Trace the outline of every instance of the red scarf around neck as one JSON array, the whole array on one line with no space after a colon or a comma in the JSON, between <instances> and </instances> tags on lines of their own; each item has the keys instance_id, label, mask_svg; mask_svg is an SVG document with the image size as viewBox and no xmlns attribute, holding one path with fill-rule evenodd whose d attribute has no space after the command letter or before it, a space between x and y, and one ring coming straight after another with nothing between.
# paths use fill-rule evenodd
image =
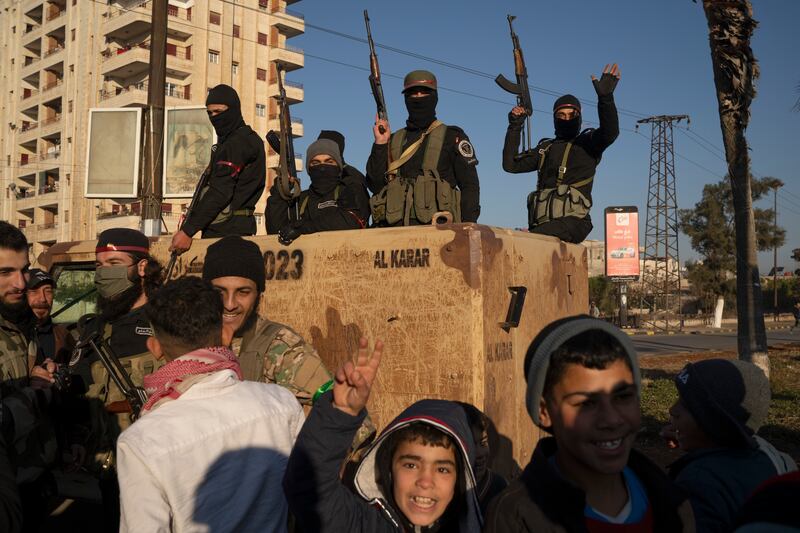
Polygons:
<instances>
[{"instance_id":1,"label":"red scarf around neck","mask_svg":"<svg viewBox=\"0 0 800 533\"><path fill-rule=\"evenodd\" d=\"M168 363L155 372L144 377L144 386L149 398L143 407L143 413L147 412L164 403L178 398L193 385L204 378L209 374L223 370L229 369L235 372L239 380L243 380L238 358L229 348L220 346L200 349L188 353Z\"/></svg>"}]
</instances>

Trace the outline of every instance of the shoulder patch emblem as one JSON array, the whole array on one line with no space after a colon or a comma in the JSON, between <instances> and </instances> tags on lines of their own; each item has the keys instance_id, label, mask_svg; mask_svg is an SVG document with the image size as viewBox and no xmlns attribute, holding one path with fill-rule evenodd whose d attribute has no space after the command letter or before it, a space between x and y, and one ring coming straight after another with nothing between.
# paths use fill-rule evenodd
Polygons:
<instances>
[{"instance_id":1,"label":"shoulder patch emblem","mask_svg":"<svg viewBox=\"0 0 800 533\"><path fill-rule=\"evenodd\" d=\"M458 142L457 147L458 152L465 158L470 159L474 157L474 148L468 140L465 139Z\"/></svg>"},{"instance_id":2,"label":"shoulder patch emblem","mask_svg":"<svg viewBox=\"0 0 800 533\"><path fill-rule=\"evenodd\" d=\"M138 326L135 328L135 332L137 335L146 336L153 336L153 332L152 328L148 327L144 327Z\"/></svg>"}]
</instances>

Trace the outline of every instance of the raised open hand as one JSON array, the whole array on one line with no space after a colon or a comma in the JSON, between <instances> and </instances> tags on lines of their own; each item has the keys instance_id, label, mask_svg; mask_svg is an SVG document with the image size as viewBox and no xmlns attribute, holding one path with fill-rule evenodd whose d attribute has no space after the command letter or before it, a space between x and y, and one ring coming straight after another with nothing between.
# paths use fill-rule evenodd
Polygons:
<instances>
[{"instance_id":1,"label":"raised open hand","mask_svg":"<svg viewBox=\"0 0 800 533\"><path fill-rule=\"evenodd\" d=\"M617 64L610 65L606 65L599 81L593 74L591 77L595 90L598 96L607 96L612 94L621 76L621 74Z\"/></svg>"},{"instance_id":2,"label":"raised open hand","mask_svg":"<svg viewBox=\"0 0 800 533\"><path fill-rule=\"evenodd\" d=\"M357 416L366 405L375 379L382 355L383 347L383 341L377 340L371 355L366 337L361 337L355 364L351 361L346 361L336 372L334 378L335 382L333 390L333 403L336 408L353 416Z\"/></svg>"}]
</instances>

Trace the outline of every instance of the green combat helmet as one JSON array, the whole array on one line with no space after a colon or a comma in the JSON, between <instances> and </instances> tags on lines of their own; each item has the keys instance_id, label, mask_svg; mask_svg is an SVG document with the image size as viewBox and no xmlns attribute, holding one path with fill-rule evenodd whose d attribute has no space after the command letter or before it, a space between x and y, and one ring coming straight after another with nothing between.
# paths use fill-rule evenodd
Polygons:
<instances>
[{"instance_id":1,"label":"green combat helmet","mask_svg":"<svg viewBox=\"0 0 800 533\"><path fill-rule=\"evenodd\" d=\"M434 74L425 70L416 70L407 74L404 79L403 87L403 92L414 87L425 87L433 90L437 90L437 81Z\"/></svg>"}]
</instances>

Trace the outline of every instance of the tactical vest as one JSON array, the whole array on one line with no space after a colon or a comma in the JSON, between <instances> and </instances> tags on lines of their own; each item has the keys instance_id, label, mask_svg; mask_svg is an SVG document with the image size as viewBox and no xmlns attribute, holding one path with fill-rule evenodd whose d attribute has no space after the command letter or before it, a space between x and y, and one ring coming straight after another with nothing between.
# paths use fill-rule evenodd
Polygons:
<instances>
[{"instance_id":1,"label":"tactical vest","mask_svg":"<svg viewBox=\"0 0 800 533\"><path fill-rule=\"evenodd\" d=\"M217 215L209 225L210 226L223 223L228 221L235 216L254 216L255 209L243 209L233 210L230 202ZM212 165L221 165L230 167L233 172L230 179L236 178L246 167L246 165L240 166L228 161L212 161L204 172L213 172ZM198 204L203 198L210 188L210 184L206 184L200 191L198 199ZM241 126L236 130L240 129L246 126Z\"/></svg>"},{"instance_id":2,"label":"tactical vest","mask_svg":"<svg viewBox=\"0 0 800 533\"><path fill-rule=\"evenodd\" d=\"M592 204L591 200L577 189L593 182L593 176L572 184L566 184L562 183L567 170L568 159L573 144L571 140L566 146L559 169L555 187L547 188L537 187L537 190L528 195L527 202L530 228L561 218L568 217L585 218L589 213ZM553 141L551 139L543 148L540 142L538 173L541 181L541 173L544 168L545 160Z\"/></svg>"},{"instance_id":3,"label":"tactical vest","mask_svg":"<svg viewBox=\"0 0 800 533\"><path fill-rule=\"evenodd\" d=\"M126 400L124 395L110 377L106 369L100 361L95 361L91 366L91 372L93 384L89 386L86 397L100 399L105 407L117 402ZM157 359L149 351L125 357L119 359L122 366L136 386L142 387L144 376L153 373L164 365L166 361ZM130 426L131 422L129 414L119 412L116 416L120 432ZM110 343L113 328L111 324L104 324L103 336L106 342Z\"/></svg>"},{"instance_id":4,"label":"tactical vest","mask_svg":"<svg viewBox=\"0 0 800 533\"><path fill-rule=\"evenodd\" d=\"M263 380L264 358L269 347L276 338L283 325L266 320L263 320L263 324L258 324L250 330L245 333L237 353L242 374L244 380L261 382Z\"/></svg>"},{"instance_id":5,"label":"tactical vest","mask_svg":"<svg viewBox=\"0 0 800 533\"><path fill-rule=\"evenodd\" d=\"M442 152L447 126L436 119L416 142L402 150L406 137L405 127L391 135L390 150L391 162L386 173L387 185L378 193L370 199L373 222L394 225L403 220L403 226L409 226L412 219L424 224L430 223L435 213L442 211L451 212L454 222L461 222L461 192L439 176L438 163ZM400 169L417 151L425 143L421 175L416 176L398 175Z\"/></svg>"},{"instance_id":6,"label":"tactical vest","mask_svg":"<svg viewBox=\"0 0 800 533\"><path fill-rule=\"evenodd\" d=\"M35 359L38 348L34 342L29 342L20 330L0 317L0 382L12 380L14 381L27 379L29 375L31 355Z\"/></svg>"},{"instance_id":7,"label":"tactical vest","mask_svg":"<svg viewBox=\"0 0 800 533\"><path fill-rule=\"evenodd\" d=\"M300 204L299 214L301 218L306 212L309 200L309 196L308 191L304 194ZM334 202L338 202L342 186L342 183L336 185L334 192Z\"/></svg>"}]
</instances>

